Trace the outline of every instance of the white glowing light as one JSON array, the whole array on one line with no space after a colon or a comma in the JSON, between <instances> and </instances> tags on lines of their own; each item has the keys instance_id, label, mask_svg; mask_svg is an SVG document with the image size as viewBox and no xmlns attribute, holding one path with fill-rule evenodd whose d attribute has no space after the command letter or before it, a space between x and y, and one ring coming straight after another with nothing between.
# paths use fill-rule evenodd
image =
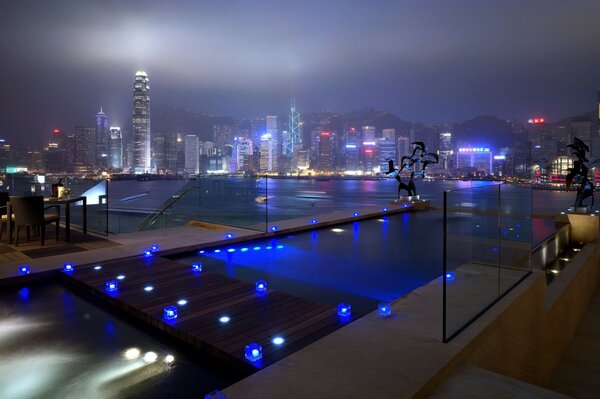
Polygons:
<instances>
[{"instance_id":1,"label":"white glowing light","mask_svg":"<svg viewBox=\"0 0 600 399\"><path fill-rule=\"evenodd\" d=\"M188 301L184 299L180 299L177 303L179 305L183 306L187 304L188 302Z\"/></svg>"},{"instance_id":2,"label":"white glowing light","mask_svg":"<svg viewBox=\"0 0 600 399\"><path fill-rule=\"evenodd\" d=\"M333 228L331 231L333 232L340 233L344 231L343 229L337 228Z\"/></svg>"},{"instance_id":3,"label":"white glowing light","mask_svg":"<svg viewBox=\"0 0 600 399\"><path fill-rule=\"evenodd\" d=\"M149 292L153 291L154 287L150 285L145 287L144 286L144 290L147 292Z\"/></svg>"},{"instance_id":4,"label":"white glowing light","mask_svg":"<svg viewBox=\"0 0 600 399\"><path fill-rule=\"evenodd\" d=\"M116 278L119 280L121 280L125 279L125 275L118 275Z\"/></svg>"},{"instance_id":5,"label":"white glowing light","mask_svg":"<svg viewBox=\"0 0 600 399\"><path fill-rule=\"evenodd\" d=\"M567 262L571 259L565 257L561 257L560 260Z\"/></svg>"},{"instance_id":6,"label":"white glowing light","mask_svg":"<svg viewBox=\"0 0 600 399\"><path fill-rule=\"evenodd\" d=\"M94 267L94 270L101 270L102 268L102 266L98 265Z\"/></svg>"},{"instance_id":7,"label":"white glowing light","mask_svg":"<svg viewBox=\"0 0 600 399\"><path fill-rule=\"evenodd\" d=\"M284 343L285 341L286 340L282 337L278 336L272 339L272 343L276 345L280 345Z\"/></svg>"},{"instance_id":8,"label":"white glowing light","mask_svg":"<svg viewBox=\"0 0 600 399\"><path fill-rule=\"evenodd\" d=\"M175 358L174 356L169 354L169 355L166 356L164 360L165 363L169 364L173 362L174 362Z\"/></svg>"},{"instance_id":9,"label":"white glowing light","mask_svg":"<svg viewBox=\"0 0 600 399\"><path fill-rule=\"evenodd\" d=\"M556 269L551 269L550 272L554 274L558 274L560 271Z\"/></svg>"},{"instance_id":10,"label":"white glowing light","mask_svg":"<svg viewBox=\"0 0 600 399\"><path fill-rule=\"evenodd\" d=\"M128 360L134 360L140 357L141 353L139 349L137 348L128 348L124 353L124 357Z\"/></svg>"},{"instance_id":11,"label":"white glowing light","mask_svg":"<svg viewBox=\"0 0 600 399\"><path fill-rule=\"evenodd\" d=\"M155 362L157 360L158 356L155 352L149 352L145 353L143 358L144 362L148 364L151 363Z\"/></svg>"},{"instance_id":12,"label":"white glowing light","mask_svg":"<svg viewBox=\"0 0 600 399\"><path fill-rule=\"evenodd\" d=\"M223 316L219 318L219 321L224 324L228 323L230 321L230 317L228 316Z\"/></svg>"}]
</instances>

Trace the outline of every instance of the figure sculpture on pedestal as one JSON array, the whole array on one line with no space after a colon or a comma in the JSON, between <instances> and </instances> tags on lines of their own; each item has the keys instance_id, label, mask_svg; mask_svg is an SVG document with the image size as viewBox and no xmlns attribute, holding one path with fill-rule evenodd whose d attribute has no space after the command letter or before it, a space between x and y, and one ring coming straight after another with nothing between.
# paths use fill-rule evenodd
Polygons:
<instances>
[{"instance_id":1,"label":"figure sculpture on pedestal","mask_svg":"<svg viewBox=\"0 0 600 399\"><path fill-rule=\"evenodd\" d=\"M414 176L417 175L424 177L425 175L427 165L434 163L438 163L439 159L437 154L433 153L428 153L423 142L417 141L410 143L415 146L411 155L406 155L401 158L401 164L400 169L394 168L394 164L393 160L388 160L389 168L385 175L392 175L399 182L397 195L399 199L401 190L406 190L408 196L413 196L417 195L416 187L414 181ZM400 174L404 169L411 174L408 184L402 182ZM418 165L421 165L419 169Z\"/></svg>"},{"instance_id":2,"label":"figure sculpture on pedestal","mask_svg":"<svg viewBox=\"0 0 600 399\"><path fill-rule=\"evenodd\" d=\"M566 169L570 172L566 175L566 186L568 190L573 183L579 183L576 199L573 207L576 212L578 208L588 207L582 203L586 198L591 197L591 207L594 207L594 187L588 177L588 168L585 164L588 160L585 155L590 149L583 141L574 136L573 143L566 147L571 148L575 151L571 154L576 158L573 163L573 168Z\"/></svg>"}]
</instances>

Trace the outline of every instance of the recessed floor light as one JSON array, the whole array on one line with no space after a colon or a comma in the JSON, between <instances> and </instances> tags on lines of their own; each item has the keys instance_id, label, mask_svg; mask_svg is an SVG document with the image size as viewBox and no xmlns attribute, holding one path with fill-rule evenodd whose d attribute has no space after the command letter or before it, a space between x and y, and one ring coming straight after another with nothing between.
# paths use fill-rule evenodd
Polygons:
<instances>
[{"instance_id":1,"label":"recessed floor light","mask_svg":"<svg viewBox=\"0 0 600 399\"><path fill-rule=\"evenodd\" d=\"M144 286L144 290L147 292L149 292L153 291L154 287L150 285L149 285L145 287Z\"/></svg>"}]
</instances>

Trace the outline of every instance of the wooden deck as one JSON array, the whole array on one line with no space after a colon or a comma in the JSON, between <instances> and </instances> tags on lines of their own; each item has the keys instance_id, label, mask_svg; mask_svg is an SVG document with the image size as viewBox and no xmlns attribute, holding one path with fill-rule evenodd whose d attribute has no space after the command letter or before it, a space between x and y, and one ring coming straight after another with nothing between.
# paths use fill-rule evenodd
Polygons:
<instances>
[{"instance_id":1,"label":"wooden deck","mask_svg":"<svg viewBox=\"0 0 600 399\"><path fill-rule=\"evenodd\" d=\"M253 370L264 367L311 343L345 324L340 321L333 307L308 301L269 289L265 294L256 294L255 286L210 272L193 272L190 265L186 265L157 256L146 258L140 256L101 263L102 269L94 270L96 264L77 266L75 271L64 275L68 281L128 313L192 345L206 353L245 370ZM263 360L252 363L244 358L244 349L246 345L255 342L263 347ZM118 281L118 291L109 294L105 289L105 283L121 274L126 278ZM178 306L178 319L166 320L163 316L163 308L170 305ZM285 340L284 345L276 346L270 340L275 336L282 336ZM232 319L224 325L218 319L225 314ZM176 305L179 299L185 299L189 302L183 306ZM150 284L155 288L149 293L143 289Z\"/></svg>"}]
</instances>

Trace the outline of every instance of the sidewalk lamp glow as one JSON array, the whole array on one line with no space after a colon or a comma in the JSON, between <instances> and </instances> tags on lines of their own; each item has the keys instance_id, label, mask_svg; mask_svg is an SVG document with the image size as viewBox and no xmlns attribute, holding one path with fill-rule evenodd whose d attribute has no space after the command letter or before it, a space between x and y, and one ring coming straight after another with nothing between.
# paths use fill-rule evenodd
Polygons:
<instances>
[{"instance_id":1,"label":"sidewalk lamp glow","mask_svg":"<svg viewBox=\"0 0 600 399\"><path fill-rule=\"evenodd\" d=\"M262 348L259 344L253 343L251 343L245 347L245 358L251 362L255 362L261 359L262 357Z\"/></svg>"},{"instance_id":2,"label":"sidewalk lamp glow","mask_svg":"<svg viewBox=\"0 0 600 399\"><path fill-rule=\"evenodd\" d=\"M111 292L113 292L117 290L118 288L118 284L116 280L108 280L105 285L106 291Z\"/></svg>"},{"instance_id":3,"label":"sidewalk lamp glow","mask_svg":"<svg viewBox=\"0 0 600 399\"><path fill-rule=\"evenodd\" d=\"M198 262L192 264L192 270L195 272L201 272L202 270L202 263Z\"/></svg>"},{"instance_id":4,"label":"sidewalk lamp glow","mask_svg":"<svg viewBox=\"0 0 600 399\"><path fill-rule=\"evenodd\" d=\"M164 318L167 320L173 320L177 318L178 316L177 306L168 306L164 308Z\"/></svg>"},{"instance_id":5,"label":"sidewalk lamp glow","mask_svg":"<svg viewBox=\"0 0 600 399\"><path fill-rule=\"evenodd\" d=\"M260 281L256 281L255 286L257 292L262 293L266 291L267 289L267 285L266 281L262 280L258 280Z\"/></svg>"},{"instance_id":6,"label":"sidewalk lamp glow","mask_svg":"<svg viewBox=\"0 0 600 399\"><path fill-rule=\"evenodd\" d=\"M74 267L72 263L66 263L65 265L64 263L63 270L65 272L70 272L74 271Z\"/></svg>"},{"instance_id":7,"label":"sidewalk lamp glow","mask_svg":"<svg viewBox=\"0 0 600 399\"><path fill-rule=\"evenodd\" d=\"M346 303L340 303L337 307L337 314L341 317L349 317L351 314L351 305Z\"/></svg>"},{"instance_id":8,"label":"sidewalk lamp glow","mask_svg":"<svg viewBox=\"0 0 600 399\"><path fill-rule=\"evenodd\" d=\"M30 272L30 267L27 265L23 265L22 267L21 265L19 269L21 274L29 274Z\"/></svg>"}]
</instances>

